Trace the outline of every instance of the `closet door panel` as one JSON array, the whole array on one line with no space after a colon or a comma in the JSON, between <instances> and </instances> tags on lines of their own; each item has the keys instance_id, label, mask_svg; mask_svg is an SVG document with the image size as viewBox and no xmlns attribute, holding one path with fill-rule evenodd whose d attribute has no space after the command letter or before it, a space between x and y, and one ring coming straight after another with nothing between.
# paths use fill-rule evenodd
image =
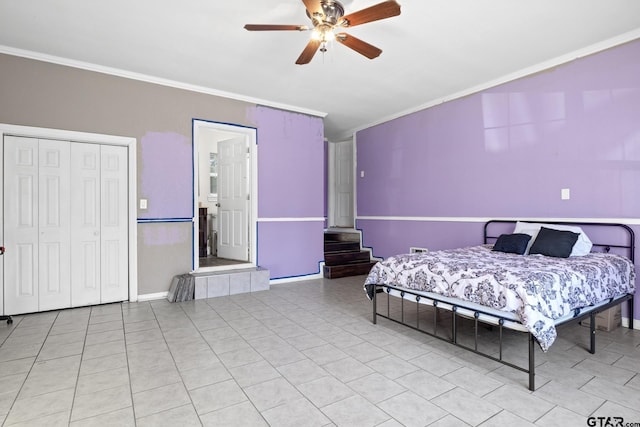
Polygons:
<instances>
[{"instance_id":1,"label":"closet door panel","mask_svg":"<svg viewBox=\"0 0 640 427\"><path fill-rule=\"evenodd\" d=\"M71 179L75 187L71 197L71 251L72 255L71 292L71 306L77 306L99 304L101 300L100 278L101 274L100 258L100 145L85 143L74 143L71 148Z\"/></svg>"},{"instance_id":2,"label":"closet door panel","mask_svg":"<svg viewBox=\"0 0 640 427\"><path fill-rule=\"evenodd\" d=\"M70 307L70 159L70 141L45 140L39 139L39 195L38 199L39 235L38 261L39 310L50 310Z\"/></svg>"},{"instance_id":3,"label":"closet door panel","mask_svg":"<svg viewBox=\"0 0 640 427\"><path fill-rule=\"evenodd\" d=\"M39 247L38 220L38 140L31 138L4 136L4 183L4 245L7 249L4 256L4 300L5 314L14 314L39 311L38 294L38 251Z\"/></svg>"},{"instance_id":4,"label":"closet door panel","mask_svg":"<svg viewBox=\"0 0 640 427\"><path fill-rule=\"evenodd\" d=\"M101 248L101 303L128 300L128 228L127 215L128 209L127 152L125 147L109 146L101 146L101 199L100 203L101 221Z\"/></svg>"}]
</instances>

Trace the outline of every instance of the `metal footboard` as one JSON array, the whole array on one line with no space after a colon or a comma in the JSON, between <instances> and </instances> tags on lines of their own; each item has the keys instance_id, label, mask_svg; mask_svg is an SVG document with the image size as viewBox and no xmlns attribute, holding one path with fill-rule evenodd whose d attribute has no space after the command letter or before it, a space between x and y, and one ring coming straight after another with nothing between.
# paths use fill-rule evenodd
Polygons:
<instances>
[{"instance_id":1,"label":"metal footboard","mask_svg":"<svg viewBox=\"0 0 640 427\"><path fill-rule=\"evenodd\" d=\"M502 317L490 312L455 304L449 301L432 296L427 297L417 292L388 285L368 285L373 287L373 296L372 300L373 312L372 323L377 324L377 317L381 317L413 329L504 365L528 374L528 389L535 392L535 350L536 338L529 332L522 332L528 335L528 362L526 367L521 366L504 359L504 329L515 330L507 327L507 324L521 325L516 321ZM584 311L576 310L572 318L556 325L583 320L590 317L590 353L595 353L595 315L599 312L619 304L625 301L629 301L629 309L633 314L633 295L629 294L610 301L594 310ZM478 334L480 325L498 328L498 356L481 351L478 346L479 338ZM474 332L472 345L468 345L459 341L458 336L459 318L472 319ZM434 308L432 331L420 326L420 306L425 304ZM451 312L451 328L448 337L438 333L438 315L440 310ZM391 309L391 297L395 297L392 292L400 293L400 313L399 318L392 316ZM379 312L378 294L387 293L386 314ZM415 306L415 326L406 321L405 310L411 310ZM633 328L633 320L631 315L630 328Z\"/></svg>"}]
</instances>

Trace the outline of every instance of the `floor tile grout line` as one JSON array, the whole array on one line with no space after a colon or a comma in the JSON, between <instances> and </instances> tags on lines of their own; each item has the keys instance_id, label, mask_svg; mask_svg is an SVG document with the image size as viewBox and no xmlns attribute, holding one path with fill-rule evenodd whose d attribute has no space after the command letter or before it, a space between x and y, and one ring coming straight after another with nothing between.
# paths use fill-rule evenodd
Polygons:
<instances>
[{"instance_id":1,"label":"floor tile grout line","mask_svg":"<svg viewBox=\"0 0 640 427\"><path fill-rule=\"evenodd\" d=\"M53 326L59 315L60 311L57 311L55 317L51 323L48 330L46 335L37 353L34 358L34 360L17 393L7 413L5 420L3 422L3 426L9 417L13 408L19 397L29 376L33 370L33 368L37 362L39 356L50 333ZM21 321L13 330L10 335L14 333Z\"/></svg>"},{"instance_id":2,"label":"floor tile grout line","mask_svg":"<svg viewBox=\"0 0 640 427\"><path fill-rule=\"evenodd\" d=\"M201 338L207 345L212 352L220 362L224 366L227 371L229 371L229 369L218 357L217 353L213 349L210 344L202 334L202 331L199 330L197 326L184 308L180 303L179 306L181 310L189 320ZM264 420L264 418L261 413L255 406L253 402L246 393L244 389L237 381L231 372L229 372L233 380L236 385L242 392L247 400L261 416ZM184 390L187 390L187 394L188 394L194 408L195 410L195 405L192 400L190 392L186 389L186 385ZM208 307L219 315L219 313L212 307L207 304ZM178 371L179 375L184 383L184 379L179 369ZM199 420L201 416L196 410L196 415L197 413ZM224 322L229 326L227 321L223 318ZM169 351L174 357L169 346ZM252 348L253 348L248 342L247 344ZM214 410L210 412L215 412ZM202 414L203 416L207 414ZM268 424L266 420L264 421ZM165 340L166 343L166 337ZM219 409L225 409L221 408ZM163 335L164 337L164 332ZM175 358L174 361L175 363ZM207 386L202 386L205 387ZM243 338L244 341L244 337Z\"/></svg>"},{"instance_id":3,"label":"floor tile grout line","mask_svg":"<svg viewBox=\"0 0 640 427\"><path fill-rule=\"evenodd\" d=\"M129 351L126 336L126 326L124 320L124 314L123 317L123 330L125 350L125 357L127 361L127 369L129 380L129 387L132 407L134 427L138 422L138 418L136 415L136 409L132 381L131 369L129 361ZM155 311L153 309L153 305L148 301L149 310L150 309L155 321L158 325L158 329L161 330ZM164 341L164 334L163 339ZM166 345L166 339L165 342Z\"/></svg>"},{"instance_id":4,"label":"floor tile grout line","mask_svg":"<svg viewBox=\"0 0 640 427\"><path fill-rule=\"evenodd\" d=\"M14 322L10 325L4 321L6 327L10 329L10 331L4 339L0 343L0 348L3 348L2 347L7 340L13 333L18 327L24 318L24 316L18 316L18 319L12 317L13 321Z\"/></svg>"},{"instance_id":5,"label":"floor tile grout line","mask_svg":"<svg viewBox=\"0 0 640 427\"><path fill-rule=\"evenodd\" d=\"M71 407L69 411L69 415L68 422L70 424L75 404L75 400L77 395L77 389L79 381L80 372L82 365L83 358L84 352L86 345L86 341L88 333L90 323L92 307L89 311L89 315L87 319L87 324L85 330L83 343L82 350L80 354L80 360L78 366L78 370L76 374L76 378L73 395L71 403Z\"/></svg>"},{"instance_id":6,"label":"floor tile grout line","mask_svg":"<svg viewBox=\"0 0 640 427\"><path fill-rule=\"evenodd\" d=\"M89 315L87 322L87 326L85 330L85 338L83 343L83 347L80 360L80 364L78 368L72 403L72 408L69 414L69 424L71 424L71 420L75 406L78 388L80 373L84 360L84 352L87 346L86 342L89 334L89 330L91 323L91 319L93 312L94 307L105 307L108 305L101 305L99 306L90 306ZM81 419L87 419L99 416L105 414L97 414L90 417L86 417ZM120 313L122 318L122 302L117 303L120 308ZM97 392L108 390L115 387L107 388ZM123 323L123 330L124 328L124 321ZM106 372L105 370L100 372ZM73 421L79 421L80 419Z\"/></svg>"},{"instance_id":7,"label":"floor tile grout line","mask_svg":"<svg viewBox=\"0 0 640 427\"><path fill-rule=\"evenodd\" d=\"M202 422L196 408L195 404L189 391L184 383L184 380L176 362L174 354L171 352L171 348L168 343L164 332L155 309L154 308L152 303L150 303L151 310L154 315L154 318L157 323L164 342L171 357L175 368L180 378L180 382L182 385L189 399L189 401L195 412L198 417L199 422L202 424ZM134 412L134 417L137 423L138 418L136 417ZM135 401L134 403L134 410L135 412ZM180 307L183 313L182 307ZM127 353L127 359L128 357L128 351ZM133 395L132 400L133 402Z\"/></svg>"}]
</instances>

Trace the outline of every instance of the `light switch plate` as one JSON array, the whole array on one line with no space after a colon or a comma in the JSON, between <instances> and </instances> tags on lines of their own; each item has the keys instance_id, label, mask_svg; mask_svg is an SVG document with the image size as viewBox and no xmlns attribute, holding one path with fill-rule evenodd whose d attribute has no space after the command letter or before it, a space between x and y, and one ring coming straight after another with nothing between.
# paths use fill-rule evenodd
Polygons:
<instances>
[{"instance_id":1,"label":"light switch plate","mask_svg":"<svg viewBox=\"0 0 640 427\"><path fill-rule=\"evenodd\" d=\"M570 189L568 188L563 188L565 189L561 189L561 199L564 200L569 200L570 198Z\"/></svg>"},{"instance_id":2,"label":"light switch plate","mask_svg":"<svg viewBox=\"0 0 640 427\"><path fill-rule=\"evenodd\" d=\"M148 206L147 199L140 199L140 209L147 209Z\"/></svg>"}]
</instances>

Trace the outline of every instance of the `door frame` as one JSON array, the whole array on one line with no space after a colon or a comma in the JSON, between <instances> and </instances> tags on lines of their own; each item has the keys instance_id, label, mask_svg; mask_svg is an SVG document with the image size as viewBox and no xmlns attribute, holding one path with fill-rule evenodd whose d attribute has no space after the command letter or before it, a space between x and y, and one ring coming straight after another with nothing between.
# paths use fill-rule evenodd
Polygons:
<instances>
[{"instance_id":1,"label":"door frame","mask_svg":"<svg viewBox=\"0 0 640 427\"><path fill-rule=\"evenodd\" d=\"M192 268L194 272L220 271L253 267L257 266L257 222L258 202L257 153L257 129L252 127L193 118L192 144L193 156L193 221L192 239L193 243L192 254ZM198 241L199 220L198 209L199 154L201 141L201 133L204 129L236 134L245 138L249 152L249 207L247 223L248 229L249 261L245 263L216 267L206 267L200 268L199 264Z\"/></svg>"},{"instance_id":2,"label":"door frame","mask_svg":"<svg viewBox=\"0 0 640 427\"><path fill-rule=\"evenodd\" d=\"M4 136L7 135L36 138L66 140L73 142L92 143L97 144L123 146L127 148L128 166L128 213L127 217L128 227L128 286L129 302L136 302L138 298L138 274L137 251L137 166L137 138L74 131L5 124L0 124L0 140L2 147L0 151L0 164L4 164ZM4 186L4 178L0 175L0 225L0 245L4 240L4 196L3 192ZM4 262L0 262L0 281L4 290ZM4 292L0 292L0 311L4 313Z\"/></svg>"}]
</instances>

